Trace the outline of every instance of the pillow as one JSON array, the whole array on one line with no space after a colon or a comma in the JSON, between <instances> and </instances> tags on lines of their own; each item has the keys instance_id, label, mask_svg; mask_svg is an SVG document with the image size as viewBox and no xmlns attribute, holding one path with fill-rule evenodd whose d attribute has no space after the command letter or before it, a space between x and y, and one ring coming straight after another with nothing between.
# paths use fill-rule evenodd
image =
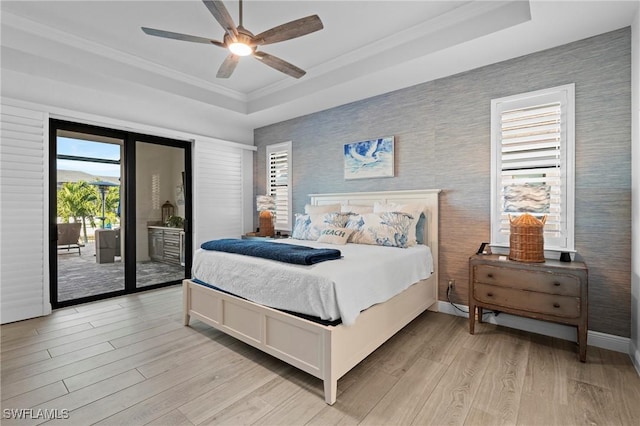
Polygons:
<instances>
[{"instance_id":1,"label":"pillow","mask_svg":"<svg viewBox=\"0 0 640 426\"><path fill-rule=\"evenodd\" d=\"M341 212L344 213L353 213L360 214L373 213L373 206L357 205L342 205L341 208Z\"/></svg>"},{"instance_id":2,"label":"pillow","mask_svg":"<svg viewBox=\"0 0 640 426\"><path fill-rule=\"evenodd\" d=\"M405 248L408 247L408 240L409 228L413 226L413 216L406 213L398 212L384 212L379 214L373 213L358 215L353 215L349 217L346 227L355 230L348 242L359 244L366 244L397 247Z\"/></svg>"},{"instance_id":3,"label":"pillow","mask_svg":"<svg viewBox=\"0 0 640 426\"><path fill-rule=\"evenodd\" d=\"M374 202L374 213L391 212L401 212L409 214L413 217L412 224L409 230L408 239L409 237L408 245L411 246L417 244L417 226L421 215L424 211L426 207L420 204L404 204L388 203ZM425 234L421 234L421 236Z\"/></svg>"},{"instance_id":4,"label":"pillow","mask_svg":"<svg viewBox=\"0 0 640 426\"><path fill-rule=\"evenodd\" d=\"M421 213L416 227L416 238L417 244L427 244L427 243L424 239L425 226L426 222L426 217L424 213Z\"/></svg>"},{"instance_id":5,"label":"pillow","mask_svg":"<svg viewBox=\"0 0 640 426\"><path fill-rule=\"evenodd\" d=\"M339 204L320 205L316 205L306 204L305 207L305 214L319 214L337 212L341 212L341 205Z\"/></svg>"},{"instance_id":6,"label":"pillow","mask_svg":"<svg viewBox=\"0 0 640 426\"><path fill-rule=\"evenodd\" d=\"M329 227L340 228L344 228L349 218L349 214L335 213L315 214L295 214L295 222L291 238L305 240L318 240L321 231Z\"/></svg>"},{"instance_id":7,"label":"pillow","mask_svg":"<svg viewBox=\"0 0 640 426\"><path fill-rule=\"evenodd\" d=\"M346 244L348 239L353 232L354 229L329 227L320 231L320 236L317 241L326 243L342 245Z\"/></svg>"}]
</instances>

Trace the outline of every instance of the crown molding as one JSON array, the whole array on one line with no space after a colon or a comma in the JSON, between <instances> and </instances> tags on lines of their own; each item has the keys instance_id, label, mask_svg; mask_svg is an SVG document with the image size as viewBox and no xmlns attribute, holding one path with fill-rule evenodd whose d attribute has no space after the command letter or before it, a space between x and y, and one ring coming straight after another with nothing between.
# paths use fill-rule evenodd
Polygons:
<instances>
[{"instance_id":1,"label":"crown molding","mask_svg":"<svg viewBox=\"0 0 640 426\"><path fill-rule=\"evenodd\" d=\"M469 1L462 5L432 18L369 44L364 47L346 53L308 69L304 82L293 81L289 79L276 82L268 86L250 92L247 99L249 103L267 97L295 86L310 85L314 80L347 67L356 67L359 62L365 61L387 54L406 60L412 59L412 54L417 57L432 53L435 49L423 49L416 55L414 51L415 46L424 45L424 41L440 39L439 33L448 31L457 26L468 26L474 21L489 13L502 16L503 27L518 24L530 19L529 1L505 1L487 2ZM395 65L397 61L387 61L389 67ZM441 48L451 47L448 45Z\"/></svg>"},{"instance_id":2,"label":"crown molding","mask_svg":"<svg viewBox=\"0 0 640 426\"><path fill-rule=\"evenodd\" d=\"M82 38L56 28L45 25L11 12L2 11L2 25L14 28L16 30L40 37L118 62L153 73L221 95L246 104L248 98L245 94L205 80L187 74L165 66L107 46L99 43Z\"/></svg>"}]
</instances>

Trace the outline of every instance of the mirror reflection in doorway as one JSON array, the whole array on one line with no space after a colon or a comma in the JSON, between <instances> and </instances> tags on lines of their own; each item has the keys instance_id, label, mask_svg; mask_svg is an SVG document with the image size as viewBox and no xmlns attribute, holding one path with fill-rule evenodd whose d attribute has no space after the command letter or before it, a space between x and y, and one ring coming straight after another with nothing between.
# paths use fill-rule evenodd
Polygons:
<instances>
[{"instance_id":1,"label":"mirror reflection in doorway","mask_svg":"<svg viewBox=\"0 0 640 426\"><path fill-rule=\"evenodd\" d=\"M181 280L185 277L185 243L184 220L186 214L184 193L185 183L185 160L184 149L175 147L137 141L136 147L136 287L143 287L160 283Z\"/></svg>"}]
</instances>

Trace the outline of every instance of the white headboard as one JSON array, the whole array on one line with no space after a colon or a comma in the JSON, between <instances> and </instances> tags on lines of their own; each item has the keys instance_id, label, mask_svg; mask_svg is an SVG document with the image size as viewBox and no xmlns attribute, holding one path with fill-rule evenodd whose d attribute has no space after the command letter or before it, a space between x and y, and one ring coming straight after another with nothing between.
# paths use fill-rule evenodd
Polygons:
<instances>
[{"instance_id":1,"label":"white headboard","mask_svg":"<svg viewBox=\"0 0 640 426\"><path fill-rule=\"evenodd\" d=\"M421 190L386 191L374 192L340 193L318 194L309 194L311 205L318 205L335 204L339 203L343 205L373 205L376 201L381 202L390 203L405 204L409 203L416 204L423 204L426 206L425 215L427 222L424 230L425 234L423 240L430 248L433 258L437 283L438 259L438 251L439 197L440 189L425 189Z\"/></svg>"}]
</instances>

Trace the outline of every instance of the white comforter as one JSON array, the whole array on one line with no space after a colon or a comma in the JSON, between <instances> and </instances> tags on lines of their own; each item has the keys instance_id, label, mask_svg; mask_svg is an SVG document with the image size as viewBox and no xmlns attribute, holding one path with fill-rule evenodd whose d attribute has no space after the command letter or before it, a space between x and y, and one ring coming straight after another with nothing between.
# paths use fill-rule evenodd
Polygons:
<instances>
[{"instance_id":1,"label":"white comforter","mask_svg":"<svg viewBox=\"0 0 640 426\"><path fill-rule=\"evenodd\" d=\"M195 252L192 271L193 277L219 288L265 306L311 315L326 320L342 319L342 324L352 325L361 311L375 304L384 302L420 280L427 278L433 271L433 260L428 246L420 245L404 249L398 248L356 244L338 246L309 241L288 239L273 241L273 243L286 243L315 247L336 248L342 252L343 258L308 266L296 265L242 255L199 249Z\"/></svg>"}]
</instances>

